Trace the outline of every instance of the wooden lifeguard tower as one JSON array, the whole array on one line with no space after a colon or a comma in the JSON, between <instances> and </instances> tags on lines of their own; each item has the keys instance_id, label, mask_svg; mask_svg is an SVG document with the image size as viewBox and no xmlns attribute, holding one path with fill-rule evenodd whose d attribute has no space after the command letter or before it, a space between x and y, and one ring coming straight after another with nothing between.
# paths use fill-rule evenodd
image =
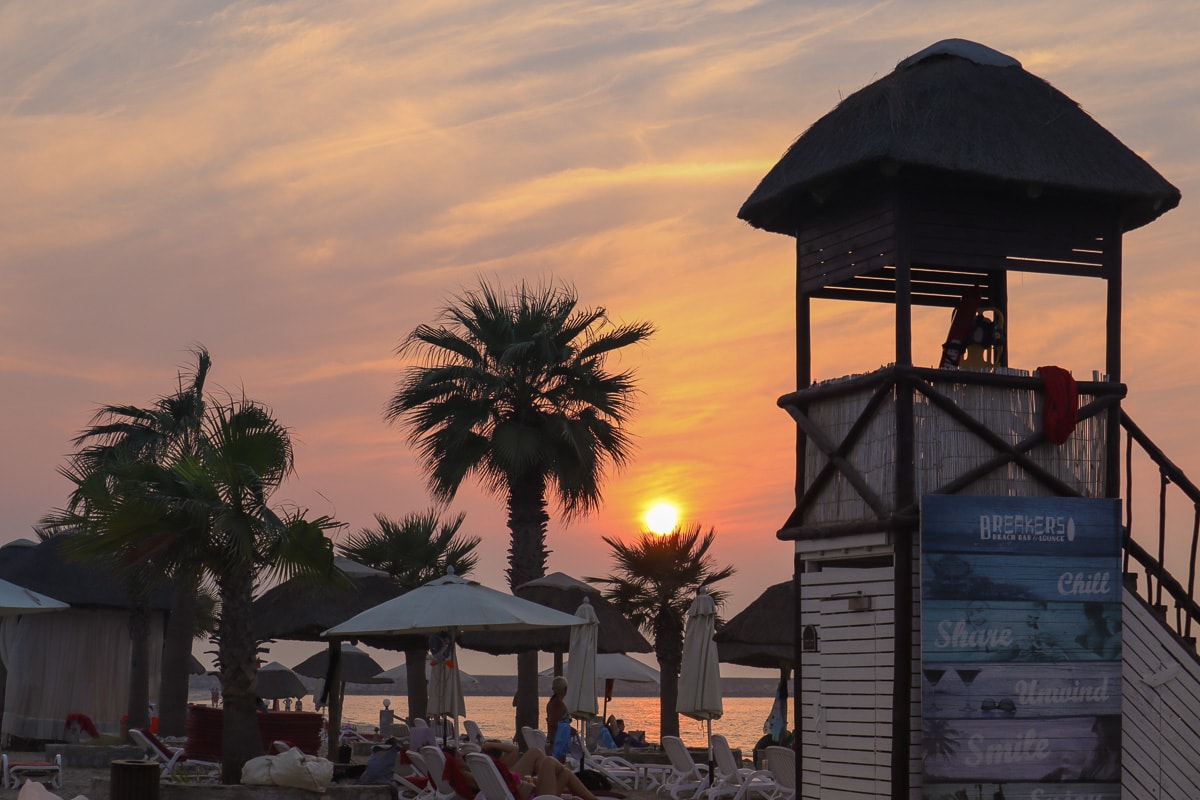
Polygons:
<instances>
[{"instance_id":1,"label":"wooden lifeguard tower","mask_svg":"<svg viewBox=\"0 0 1200 800\"><path fill-rule=\"evenodd\" d=\"M1139 445L1157 466L1162 479L1200 503L1200 493L1121 411L1122 236L1178 205L1180 192L1067 97L1005 55L972 42L948 39L901 61L892 73L849 96L801 135L745 202L738 215L753 226L796 238L797 391L778 400L797 422L796 505L777 537L795 542L798 798L922 798L919 599L919 500L922 494L1120 498L1123 456ZM1043 380L1032 370L1011 369L1002 350L987 371L915 365L912 322L914 306L957 308L967 294L1007 319L1009 274L1031 272L1105 282L1104 371L1078 383L1078 424L1063 445L1049 442L1042 430ZM1189 683L1178 695L1200 697L1200 677L1190 627L1199 610L1193 598L1194 562L1182 582L1163 570L1163 521L1157 525L1158 547L1137 545L1124 519L1124 572L1141 571L1143 596L1129 583L1125 591L1125 784L1127 797L1200 797L1195 744L1146 769L1138 733L1157 727L1160 740L1174 738L1132 701L1168 664ZM894 305L894 350L889 365L870 373L813 382L811 306L819 298ZM1176 625L1166 631L1167 605L1176 612ZM1160 705L1186 702L1151 693ZM1182 713L1200 715L1195 699Z\"/></svg>"}]
</instances>

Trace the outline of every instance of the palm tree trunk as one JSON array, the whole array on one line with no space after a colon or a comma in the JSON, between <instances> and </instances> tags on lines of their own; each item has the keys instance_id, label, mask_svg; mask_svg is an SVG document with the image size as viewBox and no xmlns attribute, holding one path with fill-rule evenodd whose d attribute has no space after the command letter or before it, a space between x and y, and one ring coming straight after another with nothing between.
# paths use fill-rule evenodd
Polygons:
<instances>
[{"instance_id":1,"label":"palm tree trunk","mask_svg":"<svg viewBox=\"0 0 1200 800\"><path fill-rule=\"evenodd\" d=\"M407 719L410 726L415 718L426 718L428 705L428 689L425 671L426 652L425 648L413 648L405 651L407 689L408 695L408 710Z\"/></svg>"},{"instance_id":2,"label":"palm tree trunk","mask_svg":"<svg viewBox=\"0 0 1200 800\"><path fill-rule=\"evenodd\" d=\"M546 511L544 478L539 474L530 474L514 479L510 485L508 503L510 532L511 536L508 573L510 588L514 590L524 583L544 576L547 557L545 542L549 517ZM517 654L517 684L515 721L516 741L522 742L519 732L523 726L538 728L537 651Z\"/></svg>"},{"instance_id":3,"label":"palm tree trunk","mask_svg":"<svg viewBox=\"0 0 1200 800\"><path fill-rule=\"evenodd\" d=\"M247 564L228 564L218 578L221 606L218 641L223 702L222 747L222 782L226 784L240 784L242 768L246 761L263 754L257 715L256 681L257 673L257 650L251 623L252 581L251 566Z\"/></svg>"},{"instance_id":4,"label":"palm tree trunk","mask_svg":"<svg viewBox=\"0 0 1200 800\"><path fill-rule=\"evenodd\" d=\"M149 706L149 662L150 658L149 637L149 627L150 613L146 592L135 590L129 618L130 642L129 694L127 716L127 724L129 728L146 728L150 725Z\"/></svg>"},{"instance_id":5,"label":"palm tree trunk","mask_svg":"<svg viewBox=\"0 0 1200 800\"><path fill-rule=\"evenodd\" d=\"M679 721L679 715L676 710L678 698L678 672L660 661L660 735L669 735L678 736L680 728Z\"/></svg>"},{"instance_id":6,"label":"palm tree trunk","mask_svg":"<svg viewBox=\"0 0 1200 800\"><path fill-rule=\"evenodd\" d=\"M678 619L665 610L655 621L655 651L660 670L660 735L679 736L678 691L678 684L683 652L683 628Z\"/></svg>"},{"instance_id":7,"label":"palm tree trunk","mask_svg":"<svg viewBox=\"0 0 1200 800\"><path fill-rule=\"evenodd\" d=\"M172 599L172 608L166 627L161 670L159 697L159 734L169 736L181 736L185 734L189 688L190 658L193 639L197 581L195 577L182 572L177 576Z\"/></svg>"},{"instance_id":8,"label":"palm tree trunk","mask_svg":"<svg viewBox=\"0 0 1200 800\"><path fill-rule=\"evenodd\" d=\"M326 698L328 713L328 736L327 757L332 761L340 761L339 753L344 687L342 678L341 659L341 640L329 640L329 657L325 685Z\"/></svg>"}]
</instances>

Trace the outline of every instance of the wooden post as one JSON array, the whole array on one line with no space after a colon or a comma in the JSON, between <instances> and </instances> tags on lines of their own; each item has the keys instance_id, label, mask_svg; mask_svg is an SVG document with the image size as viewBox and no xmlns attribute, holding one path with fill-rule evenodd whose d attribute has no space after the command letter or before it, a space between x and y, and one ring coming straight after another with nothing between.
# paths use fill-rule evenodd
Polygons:
<instances>
[{"instance_id":1,"label":"wooden post","mask_svg":"<svg viewBox=\"0 0 1200 800\"><path fill-rule=\"evenodd\" d=\"M897 199L895 286L896 318L895 322L897 375L896 388L895 509L907 508L916 502L914 480L915 449L913 380L911 375L912 359L912 284L911 265L912 241L911 218L904 195L900 194ZM894 596L892 745L891 792L892 800L906 800L909 796L910 771L912 660L913 537L911 527L892 524Z\"/></svg>"}]
</instances>

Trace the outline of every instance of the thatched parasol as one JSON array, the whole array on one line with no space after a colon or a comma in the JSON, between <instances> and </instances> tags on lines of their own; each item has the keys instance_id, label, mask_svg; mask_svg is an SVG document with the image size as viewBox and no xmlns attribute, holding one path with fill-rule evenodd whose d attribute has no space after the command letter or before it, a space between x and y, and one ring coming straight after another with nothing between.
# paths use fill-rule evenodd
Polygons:
<instances>
[{"instance_id":1,"label":"thatched parasol","mask_svg":"<svg viewBox=\"0 0 1200 800\"><path fill-rule=\"evenodd\" d=\"M116 568L92 561L84 563L74 561L64 554L61 546L73 534L62 534L37 543L19 539L0 548L0 578L68 604L75 609L97 608L126 610L130 607L130 597L124 579ZM170 589L162 588L151 593L150 609L166 611L171 607Z\"/></svg>"},{"instance_id":2,"label":"thatched parasol","mask_svg":"<svg viewBox=\"0 0 1200 800\"><path fill-rule=\"evenodd\" d=\"M756 227L793 236L798 222L827 204L852 197L858 185L878 185L881 177L903 181L921 175L948 174L1021 191L1101 199L1121 209L1124 232L1144 225L1177 205L1181 194L1152 167L1084 112L1077 103L1041 79L1023 70L1018 61L986 47L962 40L944 40L900 62L892 73L849 96L802 134L746 201L737 215Z\"/></svg>"},{"instance_id":3,"label":"thatched parasol","mask_svg":"<svg viewBox=\"0 0 1200 800\"><path fill-rule=\"evenodd\" d=\"M310 579L292 579L271 588L253 602L252 621L258 641L274 639L327 642L320 633L367 609L398 596L403 590L385 573L339 556L334 559L335 565L348 578L347 582L314 585Z\"/></svg>"},{"instance_id":4,"label":"thatched parasol","mask_svg":"<svg viewBox=\"0 0 1200 800\"><path fill-rule=\"evenodd\" d=\"M740 613L729 619L714 637L721 662L761 668L790 667L794 659L794 644L795 596L793 583L789 580L769 587Z\"/></svg>"},{"instance_id":5,"label":"thatched parasol","mask_svg":"<svg viewBox=\"0 0 1200 800\"><path fill-rule=\"evenodd\" d=\"M309 694L309 690L294 671L279 663L273 661L258 669L256 685L258 697L267 700L276 700L286 698L301 698Z\"/></svg>"},{"instance_id":6,"label":"thatched parasol","mask_svg":"<svg viewBox=\"0 0 1200 800\"><path fill-rule=\"evenodd\" d=\"M605 599L595 587L560 572L556 572L518 586L514 593L519 597L573 615L586 596L599 620L597 652L602 653L652 652L652 646L630 621ZM463 631L460 641L460 646L496 655L510 654L535 650L562 654L569 650L570 628L546 628L533 630L496 632L476 631Z\"/></svg>"},{"instance_id":7,"label":"thatched parasol","mask_svg":"<svg viewBox=\"0 0 1200 800\"><path fill-rule=\"evenodd\" d=\"M390 678L378 677L383 671L383 667L364 651L346 642L342 642L340 652L341 679L346 683L371 684L383 684L392 682ZM293 667L295 672L306 677L325 679L328 674L330 654L328 650L321 650Z\"/></svg>"},{"instance_id":8,"label":"thatched parasol","mask_svg":"<svg viewBox=\"0 0 1200 800\"><path fill-rule=\"evenodd\" d=\"M778 668L780 675L772 717L778 715L779 727L785 727L787 716L788 682L795 659L794 625L795 621L795 594L793 582L789 580L769 587L740 613L729 619L714 636L721 662L761 668Z\"/></svg>"},{"instance_id":9,"label":"thatched parasol","mask_svg":"<svg viewBox=\"0 0 1200 800\"><path fill-rule=\"evenodd\" d=\"M316 586L311 580L295 578L274 587L255 600L251 610L253 626L258 642L274 639L327 642L328 646L326 657L334 659L336 679L327 683L325 694L328 698L331 734L340 730L342 698L340 688L345 679L341 675L339 641L321 637L322 632L368 609L401 595L402 589L385 573L340 556L334 559L335 566L344 574L346 581ZM386 642L365 642L372 646L402 649L411 642L403 639L393 639ZM422 637L416 646L424 646Z\"/></svg>"}]
</instances>

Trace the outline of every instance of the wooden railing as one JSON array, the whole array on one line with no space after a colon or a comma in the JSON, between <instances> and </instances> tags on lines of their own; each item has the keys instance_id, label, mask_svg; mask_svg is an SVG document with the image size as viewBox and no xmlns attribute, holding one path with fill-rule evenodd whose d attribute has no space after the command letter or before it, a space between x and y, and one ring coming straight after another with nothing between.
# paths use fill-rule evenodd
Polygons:
<instances>
[{"instance_id":1,"label":"wooden railing","mask_svg":"<svg viewBox=\"0 0 1200 800\"><path fill-rule=\"evenodd\" d=\"M1200 622L1200 605L1196 603L1197 553L1200 542L1200 490L1122 410L1120 423L1126 434L1125 451L1124 572L1135 575L1134 561L1145 576L1145 586L1140 585L1135 579L1125 584L1160 614L1159 618L1180 638L1195 647L1194 626ZM1143 525L1134 526L1135 455L1138 451L1148 459L1158 470L1157 518L1154 522L1152 544L1143 544L1147 537L1134 539L1134 531L1144 531ZM1192 516L1185 580L1181 580L1166 567L1168 532L1171 528L1169 514L1169 490L1173 485L1190 504Z\"/></svg>"}]
</instances>

